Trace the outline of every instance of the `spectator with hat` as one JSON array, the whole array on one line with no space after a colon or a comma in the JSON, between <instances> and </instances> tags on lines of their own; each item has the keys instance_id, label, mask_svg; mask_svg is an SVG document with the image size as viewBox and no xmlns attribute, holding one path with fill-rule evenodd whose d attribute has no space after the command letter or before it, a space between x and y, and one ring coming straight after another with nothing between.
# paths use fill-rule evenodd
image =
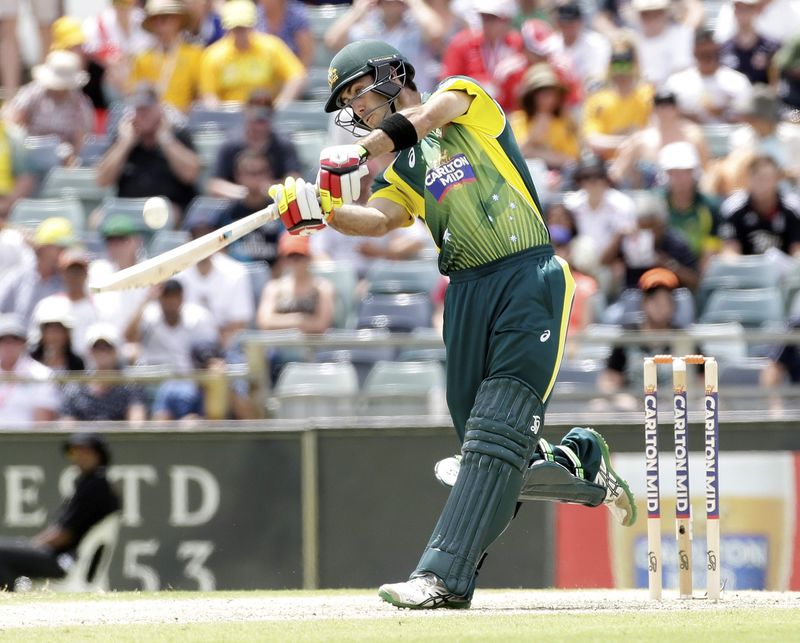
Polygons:
<instances>
[{"instance_id":1,"label":"spectator with hat","mask_svg":"<svg viewBox=\"0 0 800 643\"><path fill-rule=\"evenodd\" d=\"M444 52L441 74L442 78L461 75L470 77L478 81L490 95L499 96L499 91L508 76L507 59L526 53L521 33L513 28L512 21L517 11L514 0L476 0L473 6L480 18L480 26L477 30L469 28L457 34L447 46ZM507 92L500 104L508 113L515 108L516 97ZM399 47L399 51L412 51L411 49Z\"/></svg>"},{"instance_id":2,"label":"spectator with hat","mask_svg":"<svg viewBox=\"0 0 800 643\"><path fill-rule=\"evenodd\" d=\"M299 176L302 169L297 152L292 142L283 133L274 131L273 118L272 98L269 93L259 90L249 96L245 109L245 125L242 137L225 142L218 152L214 170L207 184L207 192L214 196L232 199L244 199L249 189L235 179L236 161L240 154L246 150L260 155L266 160L267 170L274 181L282 181L288 176Z\"/></svg>"},{"instance_id":3,"label":"spectator with hat","mask_svg":"<svg viewBox=\"0 0 800 643\"><path fill-rule=\"evenodd\" d=\"M604 80L610 59L611 53L610 41L603 35L591 29L586 25L581 4L578 0L569 0L557 4L555 11L555 22L556 30L554 38L555 47L562 51L571 64L572 68L580 80L584 88L590 89L599 84Z\"/></svg>"},{"instance_id":4,"label":"spectator with hat","mask_svg":"<svg viewBox=\"0 0 800 643\"><path fill-rule=\"evenodd\" d=\"M97 168L97 181L100 186L116 185L118 197L139 198L162 195L182 212L196 195L195 183L200 173L201 165L188 130L172 126L164 107L159 100L156 87L142 83L128 99L129 111L121 118L114 141L99 162Z\"/></svg>"},{"instance_id":5,"label":"spectator with hat","mask_svg":"<svg viewBox=\"0 0 800 643\"><path fill-rule=\"evenodd\" d=\"M605 163L598 157L588 156L582 158L576 169L574 177L578 190L567 194L564 200L564 206L574 214L578 234L593 239L597 255L602 265L611 265L617 257L617 252L610 247L616 235L625 233L635 228L635 206L630 197L612 187L607 172Z\"/></svg>"},{"instance_id":6,"label":"spectator with hat","mask_svg":"<svg viewBox=\"0 0 800 643\"><path fill-rule=\"evenodd\" d=\"M228 348L237 333L250 326L254 318L255 306L254 295L249 276L242 264L219 251L178 274L175 278L182 283L185 302L200 305L210 313L219 330L220 344ZM183 224L183 228L189 232L192 239L196 239L220 227L219 216L215 211L197 209L190 213Z\"/></svg>"},{"instance_id":7,"label":"spectator with hat","mask_svg":"<svg viewBox=\"0 0 800 643\"><path fill-rule=\"evenodd\" d=\"M217 342L219 335L218 328L211 314L201 305L184 301L184 288L178 279L170 279L165 282L151 288L128 324L124 334L126 341L139 344L138 363L148 365L160 365L167 366L180 373L192 370L191 346L198 342Z\"/></svg>"},{"instance_id":8,"label":"spectator with hat","mask_svg":"<svg viewBox=\"0 0 800 643\"><path fill-rule=\"evenodd\" d=\"M745 75L721 64L719 45L714 41L712 32L707 29L699 29L695 35L694 50L695 64L688 69L672 75L664 86L676 95L679 108L684 115L698 123L715 123L738 122L752 99L752 85Z\"/></svg>"},{"instance_id":9,"label":"spectator with hat","mask_svg":"<svg viewBox=\"0 0 800 643\"><path fill-rule=\"evenodd\" d=\"M188 23L188 15L184 0L147 0L145 7L146 15L142 23L143 28L154 36L155 44L135 57L128 86L135 88L141 83L149 83L154 89L158 99L182 112L188 112L192 104L199 96L200 69L203 52L202 47L184 42L182 33Z\"/></svg>"},{"instance_id":10,"label":"spectator with hat","mask_svg":"<svg viewBox=\"0 0 800 643\"><path fill-rule=\"evenodd\" d=\"M189 18L183 34L186 41L200 46L204 48L218 41L225 33L220 15L216 8L216 4L210 0L186 0L186 6Z\"/></svg>"},{"instance_id":11,"label":"spectator with hat","mask_svg":"<svg viewBox=\"0 0 800 643\"><path fill-rule=\"evenodd\" d=\"M355 0L349 9L329 27L324 36L324 45L334 53L350 42L368 39L381 40L401 51L406 52L415 71L414 86L423 91L433 91L437 80L431 72L437 67L436 58L441 54L443 46L454 47L454 40L448 45L444 42L445 26L440 14L432 10L424 0ZM490 4L496 7L514 0L483 0L483 4ZM444 54L444 66L448 67L448 50ZM443 76L451 75L442 71Z\"/></svg>"},{"instance_id":12,"label":"spectator with hat","mask_svg":"<svg viewBox=\"0 0 800 643\"><path fill-rule=\"evenodd\" d=\"M12 314L0 314L0 375L8 375L30 379L26 382L0 381L0 427L7 429L24 429L34 422L50 421L56 419L59 402L59 394L55 385L50 381L51 370L26 354L27 331L25 326L19 318Z\"/></svg>"},{"instance_id":13,"label":"spectator with hat","mask_svg":"<svg viewBox=\"0 0 800 643\"><path fill-rule=\"evenodd\" d=\"M310 238L284 233L279 240L278 252L283 270L281 277L268 282L264 288L258 308L256 323L258 328L265 330L298 329L306 333L322 333L332 326L334 311L334 289L328 281L313 274L310 269L312 260Z\"/></svg>"},{"instance_id":14,"label":"spectator with hat","mask_svg":"<svg viewBox=\"0 0 800 643\"><path fill-rule=\"evenodd\" d=\"M709 154L702 129L679 112L677 105L677 97L670 90L660 90L653 96L653 113L650 126L634 133L624 141L609 169L609 173L613 181L619 185L629 189L648 189L658 184L658 156L663 147L675 142L688 142L695 150L694 155L699 157L701 166L706 164Z\"/></svg>"},{"instance_id":15,"label":"spectator with hat","mask_svg":"<svg viewBox=\"0 0 800 643\"><path fill-rule=\"evenodd\" d=\"M701 191L698 183L701 169L700 160L695 147L687 142L681 141L668 144L660 150L658 159L659 167L664 176L664 193L669 214L668 221L669 228L681 232L695 255L701 259L701 266L712 255L718 253L721 248L721 242L717 235L719 220L719 204L717 200Z\"/></svg>"},{"instance_id":16,"label":"spectator with hat","mask_svg":"<svg viewBox=\"0 0 800 643\"><path fill-rule=\"evenodd\" d=\"M8 591L15 591L15 581L22 576L31 579L62 578L74 561L78 545L91 528L109 515L121 509L119 498L106 477L111 460L111 453L107 443L101 435L94 433L78 433L69 437L63 445L63 451L69 462L78 468L73 494L64 501L52 523L29 540L0 539L0 587Z\"/></svg>"},{"instance_id":17,"label":"spectator with hat","mask_svg":"<svg viewBox=\"0 0 800 643\"><path fill-rule=\"evenodd\" d=\"M233 202L220 215L219 226L228 225L268 206L272 201L267 192L270 185L274 184L277 180L272 174L269 164L263 154L251 149L244 149L236 157L234 175L235 185L243 187L246 191L244 197ZM245 262L262 261L267 263L271 270L277 263L277 246L279 237L285 228L280 218L266 223L228 246L227 254L236 260Z\"/></svg>"},{"instance_id":18,"label":"spectator with hat","mask_svg":"<svg viewBox=\"0 0 800 643\"><path fill-rule=\"evenodd\" d=\"M748 78L752 85L771 83L770 70L773 57L780 47L780 42L764 37L756 31L755 24L759 11L760 0L734 0L733 4L736 29L734 34L721 45L720 56L721 63L725 66L740 72Z\"/></svg>"},{"instance_id":19,"label":"spectator with hat","mask_svg":"<svg viewBox=\"0 0 800 643\"><path fill-rule=\"evenodd\" d=\"M30 354L36 361L41 363L54 372L83 371L85 367L84 361L73 349L72 333L74 328L74 317L72 316L68 300L60 295L56 295L44 299L39 303L34 311L29 337L33 344Z\"/></svg>"},{"instance_id":20,"label":"spectator with hat","mask_svg":"<svg viewBox=\"0 0 800 643\"><path fill-rule=\"evenodd\" d=\"M89 283L102 280L115 271L124 269L136 264L144 255L142 232L130 218L121 214L112 214L103 221L100 228L100 233L104 241L104 258L94 259L89 266ZM121 334L131 317L141 302L147 295L147 287L120 291L109 291L92 295L96 305L100 311L102 319L114 325Z\"/></svg>"},{"instance_id":21,"label":"spectator with hat","mask_svg":"<svg viewBox=\"0 0 800 643\"><path fill-rule=\"evenodd\" d=\"M637 41L637 51L640 70L643 79L658 87L664 83L671 75L691 67L693 62L691 54L692 44L692 30L684 24L674 22L670 15L670 0L632 0L631 4L636 14L638 22Z\"/></svg>"},{"instance_id":22,"label":"spectator with hat","mask_svg":"<svg viewBox=\"0 0 800 643\"><path fill-rule=\"evenodd\" d=\"M15 313L23 324L28 324L34 308L38 302L48 296L63 291L65 285L59 266L59 261L64 249L76 243L73 228L69 220L63 217L51 217L38 224L31 240L35 255L35 262L30 265L24 265L0 278L0 313Z\"/></svg>"},{"instance_id":23,"label":"spectator with hat","mask_svg":"<svg viewBox=\"0 0 800 643\"><path fill-rule=\"evenodd\" d=\"M550 169L560 170L569 164L577 162L580 150L578 136L578 129L567 112L565 106L565 89L552 68L546 63L540 63L529 68L520 87L520 102L522 109L511 114L510 122L524 158L541 158Z\"/></svg>"},{"instance_id":24,"label":"spectator with hat","mask_svg":"<svg viewBox=\"0 0 800 643\"><path fill-rule=\"evenodd\" d=\"M656 345L643 338L642 345L622 346L614 346L606 364L606 368L600 375L597 382L598 388L605 396L613 396L612 403L616 406L632 410L636 408L638 398L631 396L617 395L636 382L642 382L641 366L644 356L671 353L669 345ZM625 324L625 330L656 333L675 330L673 322L676 306L673 292L680 284L678 277L666 268L654 268L642 274L637 284L641 294L642 322Z\"/></svg>"},{"instance_id":25,"label":"spectator with hat","mask_svg":"<svg viewBox=\"0 0 800 643\"><path fill-rule=\"evenodd\" d=\"M279 37L255 32L256 8L250 0L230 0L222 6L222 23L227 32L223 38L206 49L203 56L201 70L200 92L204 102L212 108L222 102L235 102L244 103L254 90L264 90L274 97L273 102L275 109L282 109L298 98L305 85L306 79L305 69L299 59Z\"/></svg>"},{"instance_id":26,"label":"spectator with hat","mask_svg":"<svg viewBox=\"0 0 800 643\"><path fill-rule=\"evenodd\" d=\"M60 420L83 422L92 421L125 421L135 424L145 420L147 415L144 393L141 387L133 383L122 383L97 380L85 383L72 382L65 385L62 394L62 402L60 408ZM98 322L89 327L86 333L84 347L87 357L90 373L119 373L121 366L121 337L115 326L105 322Z\"/></svg>"},{"instance_id":27,"label":"spectator with hat","mask_svg":"<svg viewBox=\"0 0 800 643\"><path fill-rule=\"evenodd\" d=\"M611 57L608 69L608 86L589 95L584 103L583 116L583 127L584 141L593 152L605 158L612 158L628 136L646 126L651 116L653 90L651 86L640 81L636 50L633 43L628 39L621 39L613 43Z\"/></svg>"},{"instance_id":28,"label":"spectator with hat","mask_svg":"<svg viewBox=\"0 0 800 643\"><path fill-rule=\"evenodd\" d=\"M581 103L583 96L582 84L575 72L570 61L559 49L553 30L546 22L536 19L529 19L522 24L521 31L524 47L521 53L507 57L496 68L496 77L500 87L497 99L500 104L519 107L520 86L527 71L536 65L545 64L550 66L564 90L564 104L572 110Z\"/></svg>"},{"instance_id":29,"label":"spectator with hat","mask_svg":"<svg viewBox=\"0 0 800 643\"><path fill-rule=\"evenodd\" d=\"M59 267L62 273L65 286L64 291L48 297L39 302L33 313L35 321L41 310L55 303L58 309L63 309L71 321L70 329L75 352L84 357L84 336L89 326L98 321L101 315L101 311L93 295L88 294L87 281L89 262L88 254L81 249L73 248L65 251L61 256L59 262ZM51 364L45 362L49 367L54 368Z\"/></svg>"},{"instance_id":30,"label":"spectator with hat","mask_svg":"<svg viewBox=\"0 0 800 643\"><path fill-rule=\"evenodd\" d=\"M55 135L64 145L58 156L67 164L72 163L83 144L84 136L93 131L94 117L93 106L82 90L89 80L89 75L83 68L83 62L79 56L71 51L56 50L49 53L44 63L32 68L33 80L22 88L4 107L5 120L23 129L28 136Z\"/></svg>"}]
</instances>

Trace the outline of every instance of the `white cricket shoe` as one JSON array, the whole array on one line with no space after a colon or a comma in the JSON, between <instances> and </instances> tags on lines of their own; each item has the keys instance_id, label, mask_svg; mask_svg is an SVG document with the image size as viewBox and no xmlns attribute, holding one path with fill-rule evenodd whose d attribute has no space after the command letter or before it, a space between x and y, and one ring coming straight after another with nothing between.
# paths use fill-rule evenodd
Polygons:
<instances>
[{"instance_id":1,"label":"white cricket shoe","mask_svg":"<svg viewBox=\"0 0 800 643\"><path fill-rule=\"evenodd\" d=\"M418 609L433 609L438 608L465 609L471 606L471 598L456 595L450 592L439 578L431 573L426 573L404 582L382 585L379 589L379 596L385 601L399 608Z\"/></svg>"},{"instance_id":2,"label":"white cricket shoe","mask_svg":"<svg viewBox=\"0 0 800 643\"><path fill-rule=\"evenodd\" d=\"M601 449L602 457L599 470L593 482L606 488L606 496L604 503L611 513L615 520L623 526L631 526L636 522L637 512L634 497L626 480L617 474L611 465L608 445L602 435L594 429L587 428L596 438Z\"/></svg>"}]
</instances>

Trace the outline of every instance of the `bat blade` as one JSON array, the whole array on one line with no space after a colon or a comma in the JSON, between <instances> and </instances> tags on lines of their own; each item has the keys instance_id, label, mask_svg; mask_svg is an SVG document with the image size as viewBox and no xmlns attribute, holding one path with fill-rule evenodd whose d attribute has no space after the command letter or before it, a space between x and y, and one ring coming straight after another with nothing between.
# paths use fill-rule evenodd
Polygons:
<instances>
[{"instance_id":1,"label":"bat blade","mask_svg":"<svg viewBox=\"0 0 800 643\"><path fill-rule=\"evenodd\" d=\"M102 280L90 284L89 289L95 293L144 287L159 283L199 262L261 226L280 217L276 206L272 204L263 209L187 243L130 267L114 273Z\"/></svg>"}]
</instances>

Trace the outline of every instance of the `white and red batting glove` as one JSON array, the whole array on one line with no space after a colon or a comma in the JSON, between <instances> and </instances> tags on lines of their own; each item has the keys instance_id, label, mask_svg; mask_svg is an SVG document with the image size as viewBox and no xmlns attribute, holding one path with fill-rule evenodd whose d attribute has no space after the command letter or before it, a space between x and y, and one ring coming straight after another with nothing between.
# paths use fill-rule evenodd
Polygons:
<instances>
[{"instance_id":1,"label":"white and red batting glove","mask_svg":"<svg viewBox=\"0 0 800 643\"><path fill-rule=\"evenodd\" d=\"M367 152L363 146L355 144L328 147L322 150L320 157L320 169L318 179L321 210L328 219L337 207L355 202L359 199L361 190L361 178L369 172L366 164Z\"/></svg>"},{"instance_id":2,"label":"white and red batting glove","mask_svg":"<svg viewBox=\"0 0 800 643\"><path fill-rule=\"evenodd\" d=\"M316 192L315 186L306 182L301 178L288 177L284 183L271 186L268 191L275 203L278 207L281 219L290 234L297 235L310 235L326 226Z\"/></svg>"}]
</instances>

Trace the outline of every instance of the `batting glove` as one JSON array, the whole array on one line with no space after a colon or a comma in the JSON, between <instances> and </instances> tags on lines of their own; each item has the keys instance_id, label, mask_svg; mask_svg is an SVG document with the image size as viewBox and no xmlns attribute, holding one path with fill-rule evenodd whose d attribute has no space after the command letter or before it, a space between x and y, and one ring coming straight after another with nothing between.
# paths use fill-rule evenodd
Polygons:
<instances>
[{"instance_id":1,"label":"batting glove","mask_svg":"<svg viewBox=\"0 0 800 643\"><path fill-rule=\"evenodd\" d=\"M367 152L360 144L334 146L323 149L320 155L319 190L321 208L327 219L336 208L355 202L359 199L361 178L367 174L369 170L366 166Z\"/></svg>"},{"instance_id":2,"label":"batting glove","mask_svg":"<svg viewBox=\"0 0 800 643\"><path fill-rule=\"evenodd\" d=\"M288 177L284 183L271 186L268 192L278 207L281 219L290 234L297 235L310 235L326 226L316 193L315 186L306 182L301 178Z\"/></svg>"}]
</instances>

